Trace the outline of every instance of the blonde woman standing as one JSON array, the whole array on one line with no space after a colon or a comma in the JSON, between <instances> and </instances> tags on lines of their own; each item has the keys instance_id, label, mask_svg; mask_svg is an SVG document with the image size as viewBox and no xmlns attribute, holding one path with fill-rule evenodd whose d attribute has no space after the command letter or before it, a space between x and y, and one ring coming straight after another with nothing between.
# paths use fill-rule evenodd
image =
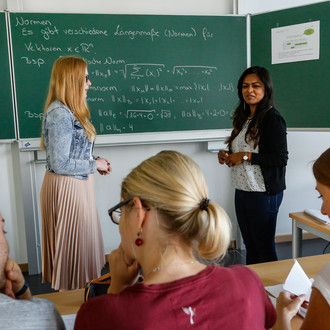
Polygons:
<instances>
[{"instance_id":1,"label":"blonde woman standing","mask_svg":"<svg viewBox=\"0 0 330 330\"><path fill-rule=\"evenodd\" d=\"M164 151L146 160L134 169L122 182L121 201L109 210L110 219L119 226L121 242L117 250L111 253L109 260L112 279L108 294L91 299L81 307L77 315L75 329L159 329L262 329L269 328L274 324L276 316L274 307L267 296L260 280L252 270L241 266L226 268L215 265L206 265L200 262L200 257L213 260L224 255L230 242L230 222L224 210L217 204L209 200L208 191L204 177L198 165L186 156L174 151ZM141 267L144 274L144 282L135 284Z\"/></svg>"},{"instance_id":2,"label":"blonde woman standing","mask_svg":"<svg viewBox=\"0 0 330 330\"><path fill-rule=\"evenodd\" d=\"M40 199L42 219L42 262L43 282L51 282L53 290L65 290L82 288L87 280L98 277L105 262L104 249L99 219L96 205L93 173L97 170L101 175L109 174L111 170L110 164L106 159L93 156L93 149L96 133L94 128L89 119L90 115L86 101L87 92L91 83L89 79L86 62L80 58L68 56L57 59L53 66L48 95L45 106L44 119L42 125L42 144L46 151L46 171L41 190Z\"/></svg>"}]
</instances>

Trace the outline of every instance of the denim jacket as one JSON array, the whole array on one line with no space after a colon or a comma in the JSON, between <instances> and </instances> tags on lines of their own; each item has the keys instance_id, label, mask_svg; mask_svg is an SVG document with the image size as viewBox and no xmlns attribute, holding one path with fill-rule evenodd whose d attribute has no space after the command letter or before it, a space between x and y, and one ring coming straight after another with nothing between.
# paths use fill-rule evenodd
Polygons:
<instances>
[{"instance_id":1,"label":"denim jacket","mask_svg":"<svg viewBox=\"0 0 330 330\"><path fill-rule=\"evenodd\" d=\"M42 132L46 149L46 169L50 172L79 179L88 180L88 174L96 172L96 156L90 157L94 144L88 140L87 134L80 123L69 109L65 105L58 101L54 101L48 108L43 120L42 128Z\"/></svg>"}]
</instances>

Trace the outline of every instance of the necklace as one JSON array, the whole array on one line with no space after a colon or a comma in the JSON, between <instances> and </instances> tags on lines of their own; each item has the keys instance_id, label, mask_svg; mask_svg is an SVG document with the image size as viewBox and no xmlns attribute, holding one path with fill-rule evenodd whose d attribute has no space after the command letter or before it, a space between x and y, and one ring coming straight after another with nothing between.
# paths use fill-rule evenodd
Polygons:
<instances>
[{"instance_id":1,"label":"necklace","mask_svg":"<svg viewBox=\"0 0 330 330\"><path fill-rule=\"evenodd\" d=\"M184 263L172 263L165 265L161 265L154 268L152 270L150 273L153 273L165 268L169 267L170 266L181 266L191 264L193 264L197 261L193 260L192 261Z\"/></svg>"}]
</instances>

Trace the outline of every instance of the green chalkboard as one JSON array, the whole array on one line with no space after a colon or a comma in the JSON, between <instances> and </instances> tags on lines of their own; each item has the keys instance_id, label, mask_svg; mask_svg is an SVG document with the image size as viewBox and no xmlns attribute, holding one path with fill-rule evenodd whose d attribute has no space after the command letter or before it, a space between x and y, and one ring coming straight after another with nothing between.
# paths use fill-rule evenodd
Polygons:
<instances>
[{"instance_id":1,"label":"green chalkboard","mask_svg":"<svg viewBox=\"0 0 330 330\"><path fill-rule=\"evenodd\" d=\"M330 11L330 1L327 2L284 10L257 15L251 17L251 48L252 64L265 66L270 71L274 85L276 103L279 110L286 120L288 127L293 128L330 128L330 112L329 107L330 101L329 84L330 69L330 21L329 17ZM271 57L272 53L271 44L271 29L281 27L311 22L320 20L320 55L318 60L308 60L290 63L272 64ZM292 38L298 40L298 36L293 35Z\"/></svg>"},{"instance_id":2,"label":"green chalkboard","mask_svg":"<svg viewBox=\"0 0 330 330\"><path fill-rule=\"evenodd\" d=\"M0 12L0 70L2 78L0 93L1 106L0 107L1 126L0 133L0 140L12 140L16 138L15 132L14 115L11 87L10 68L9 58L8 51L7 32L6 23L6 17L4 12Z\"/></svg>"},{"instance_id":3,"label":"green chalkboard","mask_svg":"<svg viewBox=\"0 0 330 330\"><path fill-rule=\"evenodd\" d=\"M247 62L246 47L246 17L135 15L61 14L37 13L10 13L20 138L28 138L39 137L43 108L47 92L52 65L55 59L63 55L78 55L87 60L92 85L88 93L88 101L94 126L99 134L109 134L221 129L231 127L231 113L237 102L236 83Z\"/></svg>"}]
</instances>

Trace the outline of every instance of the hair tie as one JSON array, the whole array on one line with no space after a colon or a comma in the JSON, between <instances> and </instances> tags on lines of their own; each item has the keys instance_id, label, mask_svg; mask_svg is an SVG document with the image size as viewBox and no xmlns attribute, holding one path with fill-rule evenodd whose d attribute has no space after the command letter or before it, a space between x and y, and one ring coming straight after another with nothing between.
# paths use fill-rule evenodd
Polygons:
<instances>
[{"instance_id":1,"label":"hair tie","mask_svg":"<svg viewBox=\"0 0 330 330\"><path fill-rule=\"evenodd\" d=\"M199 206L201 210L207 210L207 208L209 204L210 200L206 198L204 199L200 202L200 206Z\"/></svg>"}]
</instances>

